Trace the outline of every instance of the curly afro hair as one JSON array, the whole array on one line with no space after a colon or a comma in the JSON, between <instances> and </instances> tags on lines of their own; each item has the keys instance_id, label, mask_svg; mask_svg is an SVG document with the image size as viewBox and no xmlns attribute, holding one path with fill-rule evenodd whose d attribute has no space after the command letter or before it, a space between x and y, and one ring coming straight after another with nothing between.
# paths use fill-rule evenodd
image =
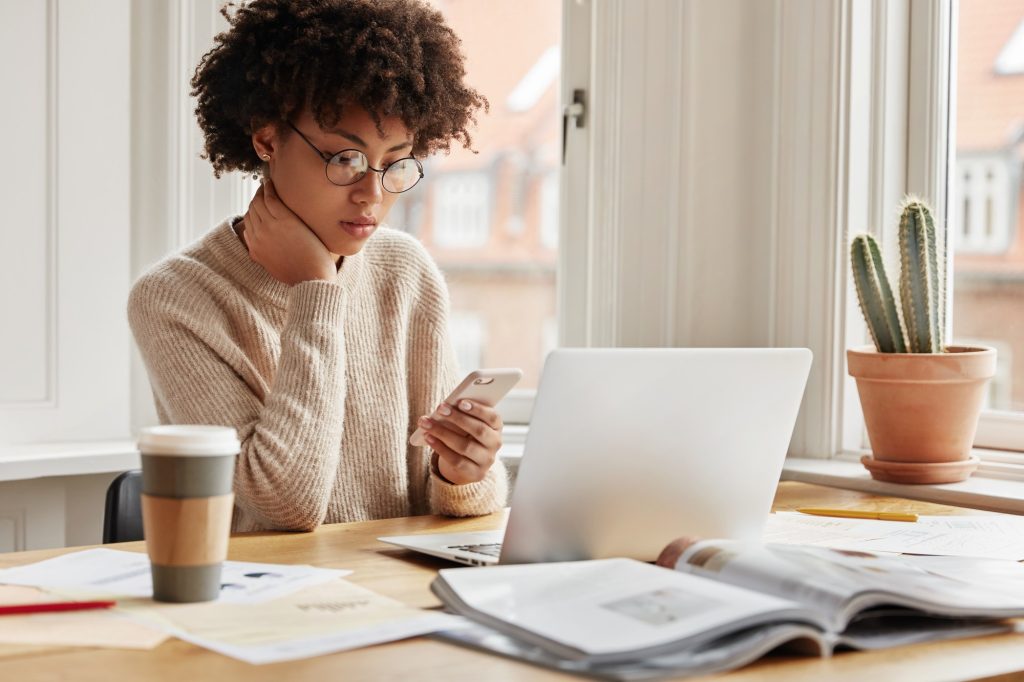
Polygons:
<instances>
[{"instance_id":1,"label":"curly afro hair","mask_svg":"<svg viewBox=\"0 0 1024 682\"><path fill-rule=\"evenodd\" d=\"M414 133L414 155L422 156L439 151L449 151L453 139L471 148L470 128L479 109L489 110L487 99L464 83L465 69L461 42L438 12L419 0L257 0L244 4L228 3L221 11L232 27L215 37L215 46L203 56L192 79L192 95L197 98L196 116L205 137L205 158L209 159L217 176L228 170L255 171L260 164L251 142L252 131L268 124L282 125L305 107L321 127L330 128L338 122L346 105L359 105L368 111L379 128L383 117L396 116Z\"/></svg>"}]
</instances>

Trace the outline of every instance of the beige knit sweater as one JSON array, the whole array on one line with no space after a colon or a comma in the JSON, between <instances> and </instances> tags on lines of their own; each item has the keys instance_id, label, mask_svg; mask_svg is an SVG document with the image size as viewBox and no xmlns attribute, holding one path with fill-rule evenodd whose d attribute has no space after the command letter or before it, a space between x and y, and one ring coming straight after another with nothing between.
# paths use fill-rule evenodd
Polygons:
<instances>
[{"instance_id":1,"label":"beige knit sweater","mask_svg":"<svg viewBox=\"0 0 1024 682\"><path fill-rule=\"evenodd\" d=\"M447 331L447 293L442 274L416 239L381 226L358 255L346 257L334 282L312 281L290 286L278 282L252 259L227 220L195 243L155 265L134 284L128 303L129 322L147 367L160 420L164 423L229 424L237 429L242 445L234 480L236 504L232 530L281 529L310 530L321 524L430 513L464 516L493 512L505 504L508 478L499 460L479 483L454 486L431 473L429 450L407 444L418 416L431 413L457 381L455 361Z\"/></svg>"}]
</instances>

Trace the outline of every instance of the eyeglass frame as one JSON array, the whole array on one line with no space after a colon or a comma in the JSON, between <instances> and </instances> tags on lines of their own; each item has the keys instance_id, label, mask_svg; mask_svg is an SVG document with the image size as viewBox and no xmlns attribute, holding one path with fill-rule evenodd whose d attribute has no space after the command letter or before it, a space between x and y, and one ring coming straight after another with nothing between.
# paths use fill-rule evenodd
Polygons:
<instances>
[{"instance_id":1,"label":"eyeglass frame","mask_svg":"<svg viewBox=\"0 0 1024 682\"><path fill-rule=\"evenodd\" d=\"M333 154L329 154L321 150L308 139L292 122L287 121L288 126L312 149L316 152L325 163L325 176L331 184L341 187L351 186L362 180L366 176L366 171L351 182L339 185L331 179L328 170L332 159L346 152L357 152L367 159L367 171L372 171L379 174L379 179L383 190L392 194L401 194L412 189L425 177L422 163L414 156L403 157L379 169L374 168L369 162L369 158L362 150L351 148L341 150ZM410 159L416 164L420 176L415 183L406 189L399 192L389 190L384 184L384 176L388 169L398 163Z\"/></svg>"}]
</instances>

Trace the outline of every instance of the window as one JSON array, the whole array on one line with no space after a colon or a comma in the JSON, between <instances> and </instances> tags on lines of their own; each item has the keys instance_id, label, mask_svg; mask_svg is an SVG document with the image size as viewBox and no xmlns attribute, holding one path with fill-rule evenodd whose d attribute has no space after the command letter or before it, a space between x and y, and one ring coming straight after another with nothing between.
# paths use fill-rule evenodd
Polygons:
<instances>
[{"instance_id":1,"label":"window","mask_svg":"<svg viewBox=\"0 0 1024 682\"><path fill-rule=\"evenodd\" d=\"M952 314L954 343L969 343L974 339L996 348L998 355L997 376L992 380L986 402L986 418L1021 417L1020 431L1024 434L1024 366L1013 360L1024 355L1024 223L1020 206L1021 166L1024 148L1024 5L1016 3L959 2L959 15L953 25L956 32L955 77L955 135L951 141L957 158L950 174L951 238L954 245ZM985 445L984 429L979 429L979 445ZM1024 449L1024 437L1017 436L1017 449Z\"/></svg>"},{"instance_id":2,"label":"window","mask_svg":"<svg viewBox=\"0 0 1024 682\"><path fill-rule=\"evenodd\" d=\"M1019 185L1019 163L1013 156L1002 151L992 152L972 152L968 150L960 150L955 169L953 194L956 202L952 211L955 249L958 254L981 253L1004 253L1010 245L1012 236L1016 231L1018 217L1016 209Z\"/></svg>"},{"instance_id":3,"label":"window","mask_svg":"<svg viewBox=\"0 0 1024 682\"><path fill-rule=\"evenodd\" d=\"M559 220L559 174L555 171L550 171L542 180L541 193L540 219L541 223L541 242L544 247L553 250L558 248Z\"/></svg>"},{"instance_id":4,"label":"window","mask_svg":"<svg viewBox=\"0 0 1024 682\"><path fill-rule=\"evenodd\" d=\"M553 317L549 317L544 322L543 331L541 341L541 357L546 358L549 353L556 348L558 344L557 327L557 320Z\"/></svg>"},{"instance_id":5,"label":"window","mask_svg":"<svg viewBox=\"0 0 1024 682\"><path fill-rule=\"evenodd\" d=\"M456 356L460 369L464 373L472 370L481 367L482 349L485 342L485 332L483 319L477 315L462 313L453 313L449 320L449 332L453 340Z\"/></svg>"},{"instance_id":6,"label":"window","mask_svg":"<svg viewBox=\"0 0 1024 682\"><path fill-rule=\"evenodd\" d=\"M432 183L432 199L434 203L433 224L433 243L440 248L460 249L485 247L487 243L490 231L490 182L485 172L455 173L443 175Z\"/></svg>"},{"instance_id":7,"label":"window","mask_svg":"<svg viewBox=\"0 0 1024 682\"><path fill-rule=\"evenodd\" d=\"M472 152L455 143L450 154L428 158L422 185L401 198L389 224L418 236L445 273L452 302L451 333L464 372L480 367L519 367L525 372L518 389L536 389L545 350L557 336L555 317L561 116L559 105L562 2L547 0L430 0L458 35L467 58L467 81L490 101L490 113L478 115L478 126L472 133Z\"/></svg>"}]
</instances>

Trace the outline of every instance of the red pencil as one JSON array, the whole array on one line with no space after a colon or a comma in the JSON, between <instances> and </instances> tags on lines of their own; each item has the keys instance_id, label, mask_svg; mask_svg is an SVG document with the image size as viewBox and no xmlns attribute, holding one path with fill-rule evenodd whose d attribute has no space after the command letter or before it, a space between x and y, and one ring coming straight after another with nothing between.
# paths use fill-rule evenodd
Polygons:
<instances>
[{"instance_id":1,"label":"red pencil","mask_svg":"<svg viewBox=\"0 0 1024 682\"><path fill-rule=\"evenodd\" d=\"M109 608L116 605L116 601L80 601L76 602L56 602L15 605L0 605L0 616L9 615L84 610Z\"/></svg>"}]
</instances>

